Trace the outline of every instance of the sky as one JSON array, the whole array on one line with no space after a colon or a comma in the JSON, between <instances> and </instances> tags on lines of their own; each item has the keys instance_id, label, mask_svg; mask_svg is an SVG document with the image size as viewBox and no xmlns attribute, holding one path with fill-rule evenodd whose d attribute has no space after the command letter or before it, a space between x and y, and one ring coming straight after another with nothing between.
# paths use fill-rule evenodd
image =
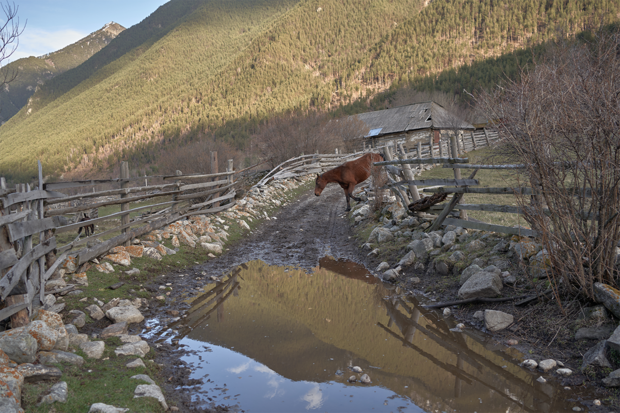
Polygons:
<instances>
[{"instance_id":1,"label":"sky","mask_svg":"<svg viewBox=\"0 0 620 413\"><path fill-rule=\"evenodd\" d=\"M160 6L164 4L169 0L101 0L97 1L89 0L0 0L2 5L13 4L18 8L17 16L21 27L26 27L19 38L19 45L15 53L11 56L10 62L23 57L40 56L63 48L100 29L106 24L113 21L127 28L131 27L150 15ZM0 22L4 23L6 19L5 14L0 11Z\"/></svg>"}]
</instances>

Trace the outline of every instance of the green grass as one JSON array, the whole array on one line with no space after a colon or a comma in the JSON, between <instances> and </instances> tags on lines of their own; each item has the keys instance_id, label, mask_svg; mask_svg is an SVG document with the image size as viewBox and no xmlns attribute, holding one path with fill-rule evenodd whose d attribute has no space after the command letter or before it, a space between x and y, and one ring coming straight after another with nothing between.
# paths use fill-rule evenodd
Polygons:
<instances>
[{"instance_id":1,"label":"green grass","mask_svg":"<svg viewBox=\"0 0 620 413\"><path fill-rule=\"evenodd\" d=\"M159 367L151 361L154 355L153 350L144 357L146 368L141 367L130 369L124 365L133 360L136 356L116 356L113 351L122 344L116 336L105 340L106 346L102 359L97 360L88 358L79 350L75 353L85 358L85 363L81 366L75 366L67 364L57 365L64 373L59 381L66 381L68 386L68 398L66 403L43 404L37 407L37 402L41 394L46 394L53 383L30 384L23 387L22 406L26 412L40 413L57 412L86 412L92 403L104 403L118 407L129 408L131 412L163 412L164 410L156 400L151 398L133 398L136 386L140 384L149 384L140 380L130 379L130 377L139 374L145 374L157 381L159 373Z\"/></svg>"}]
</instances>

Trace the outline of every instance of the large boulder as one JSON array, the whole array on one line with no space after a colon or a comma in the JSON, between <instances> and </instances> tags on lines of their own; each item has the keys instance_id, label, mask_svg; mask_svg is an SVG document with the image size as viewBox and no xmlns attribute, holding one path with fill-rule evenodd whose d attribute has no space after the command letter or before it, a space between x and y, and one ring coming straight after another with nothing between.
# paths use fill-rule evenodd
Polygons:
<instances>
[{"instance_id":1,"label":"large boulder","mask_svg":"<svg viewBox=\"0 0 620 413\"><path fill-rule=\"evenodd\" d=\"M493 310L485 310L484 315L485 327L490 331L497 331L502 330L506 328L515 321L513 315L499 311Z\"/></svg>"},{"instance_id":2,"label":"large boulder","mask_svg":"<svg viewBox=\"0 0 620 413\"><path fill-rule=\"evenodd\" d=\"M54 381L60 379L62 375L62 371L55 367L50 367L39 364L22 363L16 368L23 377L26 383L36 383L44 381Z\"/></svg>"},{"instance_id":3,"label":"large boulder","mask_svg":"<svg viewBox=\"0 0 620 413\"><path fill-rule=\"evenodd\" d=\"M102 356L105 349L105 343L102 341L97 341L93 342L85 342L79 345L80 348L88 358L100 359Z\"/></svg>"},{"instance_id":4,"label":"large boulder","mask_svg":"<svg viewBox=\"0 0 620 413\"><path fill-rule=\"evenodd\" d=\"M603 383L607 386L610 387L620 387L620 369L618 369L609 374L608 378L603 379Z\"/></svg>"},{"instance_id":5,"label":"large boulder","mask_svg":"<svg viewBox=\"0 0 620 413\"><path fill-rule=\"evenodd\" d=\"M45 351L41 351L39 354L39 361L45 365L62 363L66 363L79 366L83 365L84 360L81 356L71 353L63 351L57 350L53 350L49 352Z\"/></svg>"},{"instance_id":6,"label":"large boulder","mask_svg":"<svg viewBox=\"0 0 620 413\"><path fill-rule=\"evenodd\" d=\"M25 330L37 341L39 350L48 351L54 349L59 333L55 330L50 327L44 322L40 320L35 320L25 327Z\"/></svg>"},{"instance_id":7,"label":"large boulder","mask_svg":"<svg viewBox=\"0 0 620 413\"><path fill-rule=\"evenodd\" d=\"M460 285L462 285L472 276L477 273L482 271L481 267L475 264L472 264L463 270L461 273L459 281Z\"/></svg>"},{"instance_id":8,"label":"large boulder","mask_svg":"<svg viewBox=\"0 0 620 413\"><path fill-rule=\"evenodd\" d=\"M114 307L106 311L106 316L110 319L115 323L125 322L130 323L138 323L144 320L144 317L138 309L132 306L124 306L122 307Z\"/></svg>"},{"instance_id":9,"label":"large boulder","mask_svg":"<svg viewBox=\"0 0 620 413\"><path fill-rule=\"evenodd\" d=\"M36 360L36 356L38 349L38 344L35 338L26 331L24 327L14 328L0 333L0 348L10 359L18 364L25 363L32 363Z\"/></svg>"},{"instance_id":10,"label":"large boulder","mask_svg":"<svg viewBox=\"0 0 620 413\"><path fill-rule=\"evenodd\" d=\"M613 333L607 340L607 345L609 348L617 351L620 352L620 326L618 326Z\"/></svg>"},{"instance_id":11,"label":"large boulder","mask_svg":"<svg viewBox=\"0 0 620 413\"><path fill-rule=\"evenodd\" d=\"M458 292L458 296L462 299L479 298L492 298L498 296L503 288L503 283L498 273L484 270L471 276L461 287Z\"/></svg>"},{"instance_id":12,"label":"large boulder","mask_svg":"<svg viewBox=\"0 0 620 413\"><path fill-rule=\"evenodd\" d=\"M594 291L595 299L599 302L603 304L616 318L620 318L620 291L606 284L602 283L594 283Z\"/></svg>"},{"instance_id":13,"label":"large boulder","mask_svg":"<svg viewBox=\"0 0 620 413\"><path fill-rule=\"evenodd\" d=\"M150 351L150 346L144 341L142 340L135 343L129 343L117 348L114 353L118 356L123 355L132 355L143 357Z\"/></svg>"},{"instance_id":14,"label":"large boulder","mask_svg":"<svg viewBox=\"0 0 620 413\"><path fill-rule=\"evenodd\" d=\"M146 385L142 384L137 386L134 394L134 398L147 397L154 398L159 401L164 411L168 410L168 406L161 390L158 385Z\"/></svg>"},{"instance_id":15,"label":"large boulder","mask_svg":"<svg viewBox=\"0 0 620 413\"><path fill-rule=\"evenodd\" d=\"M594 365L600 367L605 367L610 368L612 367L608 359L607 360L606 341L604 340L598 343L584 354L581 368L582 372L586 367L590 365Z\"/></svg>"},{"instance_id":16,"label":"large boulder","mask_svg":"<svg viewBox=\"0 0 620 413\"><path fill-rule=\"evenodd\" d=\"M0 382L6 383L11 391L19 401L21 398L21 394L22 386L24 382L24 377L17 369L7 366L0 366Z\"/></svg>"}]
</instances>

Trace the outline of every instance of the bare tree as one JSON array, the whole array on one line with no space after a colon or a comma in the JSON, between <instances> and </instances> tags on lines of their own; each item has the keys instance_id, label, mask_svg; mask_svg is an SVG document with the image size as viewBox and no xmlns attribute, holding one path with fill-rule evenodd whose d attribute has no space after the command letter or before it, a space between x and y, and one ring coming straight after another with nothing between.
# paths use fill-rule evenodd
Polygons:
<instances>
[{"instance_id":1,"label":"bare tree","mask_svg":"<svg viewBox=\"0 0 620 413\"><path fill-rule=\"evenodd\" d=\"M522 73L521 80L496 89L494 93L481 96L478 101L496 123L508 149L505 153L513 154L517 163L523 163L526 167L521 177L535 190L534 197L519 195L518 200L524 210L524 217L538 234L548 254L542 257L551 267L548 273L553 287L557 290L564 287L570 292L594 298L593 286L597 281L617 285L616 247L620 238L620 94L620 60L617 53L620 48L620 34L600 30L591 42L581 43L558 42L531 71Z\"/></svg>"},{"instance_id":2,"label":"bare tree","mask_svg":"<svg viewBox=\"0 0 620 413\"><path fill-rule=\"evenodd\" d=\"M4 17L4 21L0 23L0 90L7 84L14 80L17 76L17 70L13 70L2 64L14 54L19 44L19 37L26 26L20 28L19 18L17 17L18 7L13 3L7 2L0 4Z\"/></svg>"}]
</instances>

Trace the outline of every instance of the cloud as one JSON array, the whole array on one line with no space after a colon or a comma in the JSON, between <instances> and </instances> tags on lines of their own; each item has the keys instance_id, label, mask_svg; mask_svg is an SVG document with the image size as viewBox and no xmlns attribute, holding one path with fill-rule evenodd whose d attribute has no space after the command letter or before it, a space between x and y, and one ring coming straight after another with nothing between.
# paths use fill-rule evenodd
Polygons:
<instances>
[{"instance_id":1,"label":"cloud","mask_svg":"<svg viewBox=\"0 0 620 413\"><path fill-rule=\"evenodd\" d=\"M19 38L19 46L9 60L14 61L20 58L34 56L38 57L48 53L57 51L85 37L89 34L69 29L54 31L49 31L33 28L26 28Z\"/></svg>"},{"instance_id":2,"label":"cloud","mask_svg":"<svg viewBox=\"0 0 620 413\"><path fill-rule=\"evenodd\" d=\"M246 363L241 365L237 367L231 368L229 368L226 370L235 374L239 374L245 371L249 368L250 364L250 362L248 362Z\"/></svg>"},{"instance_id":3,"label":"cloud","mask_svg":"<svg viewBox=\"0 0 620 413\"><path fill-rule=\"evenodd\" d=\"M318 384L315 384L313 388L308 391L303 397L304 402L305 401L309 403L306 407L306 410L313 410L319 408L323 403L323 395Z\"/></svg>"},{"instance_id":4,"label":"cloud","mask_svg":"<svg viewBox=\"0 0 620 413\"><path fill-rule=\"evenodd\" d=\"M267 366L264 365L254 366L254 370L258 372L265 373L272 375L276 375L277 373L267 367Z\"/></svg>"}]
</instances>

